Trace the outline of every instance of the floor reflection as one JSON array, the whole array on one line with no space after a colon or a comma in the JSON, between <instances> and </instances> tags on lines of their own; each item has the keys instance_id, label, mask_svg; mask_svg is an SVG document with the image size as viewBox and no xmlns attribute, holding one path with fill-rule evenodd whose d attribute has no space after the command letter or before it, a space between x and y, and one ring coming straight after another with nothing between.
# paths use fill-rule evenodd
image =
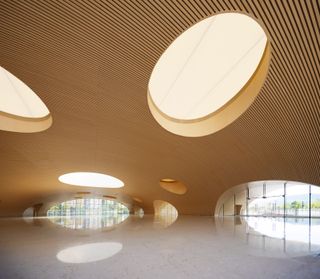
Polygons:
<instances>
[{"instance_id":1,"label":"floor reflection","mask_svg":"<svg viewBox=\"0 0 320 279\"><path fill-rule=\"evenodd\" d=\"M73 216L58 216L48 217L49 220L54 223L67 228L72 229L99 229L103 228L112 227L123 222L124 220L128 218L129 214L119 214L116 216L91 215Z\"/></svg>"},{"instance_id":2,"label":"floor reflection","mask_svg":"<svg viewBox=\"0 0 320 279\"><path fill-rule=\"evenodd\" d=\"M236 218L232 217L216 218L209 216L189 216L179 215L177 223L175 215L161 215L155 216L146 214L142 219L133 215L120 225L108 229L88 230L84 229L116 224L125 218L109 221L94 217L89 221L84 218L53 218L41 217L33 220L41 226L28 224L21 218L0 218L0 278L52 279L63 278L128 278L200 278L267 279L274 278L289 279L296 278L311 279L318 278L320 273L320 252L319 231L320 219L312 219L309 226L309 219L287 219L285 223L283 218ZM60 229L67 225L73 229ZM51 223L55 219L60 225ZM169 229L155 229L166 227L170 225Z\"/></svg>"},{"instance_id":3,"label":"floor reflection","mask_svg":"<svg viewBox=\"0 0 320 279\"><path fill-rule=\"evenodd\" d=\"M172 225L177 220L178 216L177 214L164 214L160 215L155 215L154 218L154 227L157 228L166 228Z\"/></svg>"},{"instance_id":4,"label":"floor reflection","mask_svg":"<svg viewBox=\"0 0 320 279\"><path fill-rule=\"evenodd\" d=\"M99 243L93 243L75 246L64 249L59 252L56 257L59 261L67 263L85 263L94 262L106 259L111 257L118 253L122 248L122 244L115 242L103 242Z\"/></svg>"},{"instance_id":5,"label":"floor reflection","mask_svg":"<svg viewBox=\"0 0 320 279\"><path fill-rule=\"evenodd\" d=\"M219 222L224 231L231 229L236 237L240 237L245 236L246 243L251 246L265 250L275 251L280 251L284 253L305 253L320 252L320 218L285 218L251 217L233 217L231 218L224 218Z\"/></svg>"},{"instance_id":6,"label":"floor reflection","mask_svg":"<svg viewBox=\"0 0 320 279\"><path fill-rule=\"evenodd\" d=\"M40 220L45 218L47 217L22 217L23 221L28 224L35 226L39 226L39 227L43 226L43 220Z\"/></svg>"}]
</instances>

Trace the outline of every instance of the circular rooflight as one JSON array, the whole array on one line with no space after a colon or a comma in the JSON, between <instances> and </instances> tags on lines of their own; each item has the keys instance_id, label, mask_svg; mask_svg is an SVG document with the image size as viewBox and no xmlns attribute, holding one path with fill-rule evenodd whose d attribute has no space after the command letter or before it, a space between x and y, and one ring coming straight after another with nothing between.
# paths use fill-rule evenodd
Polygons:
<instances>
[{"instance_id":1,"label":"circular rooflight","mask_svg":"<svg viewBox=\"0 0 320 279\"><path fill-rule=\"evenodd\" d=\"M38 96L23 82L5 69L0 66L0 129L2 130L27 133L43 131L50 127L52 123L52 118L48 109Z\"/></svg>"},{"instance_id":2,"label":"circular rooflight","mask_svg":"<svg viewBox=\"0 0 320 279\"><path fill-rule=\"evenodd\" d=\"M263 84L267 73L270 53L270 49L266 34L260 25L253 19L246 15L238 13L222 13L203 20L193 26L180 35L167 49L162 55L155 66L150 78L148 90L148 101L151 112L157 121L166 129L176 134L186 136L203 136L219 130L229 124L242 114L254 100Z\"/></svg>"},{"instance_id":3,"label":"circular rooflight","mask_svg":"<svg viewBox=\"0 0 320 279\"><path fill-rule=\"evenodd\" d=\"M107 175L99 173L91 172L74 172L72 173L68 173L60 176L59 179L60 182L72 185L88 187L113 188L119 188L124 186L124 183L120 180L114 177Z\"/></svg>"},{"instance_id":4,"label":"circular rooflight","mask_svg":"<svg viewBox=\"0 0 320 279\"><path fill-rule=\"evenodd\" d=\"M160 182L171 183L177 182L176 181L176 180L169 178L164 178L160 180Z\"/></svg>"},{"instance_id":5,"label":"circular rooflight","mask_svg":"<svg viewBox=\"0 0 320 279\"><path fill-rule=\"evenodd\" d=\"M181 195L185 194L187 191L187 187L182 182L169 178L165 178L160 180L160 186L164 189L172 193L178 194Z\"/></svg>"},{"instance_id":6,"label":"circular rooflight","mask_svg":"<svg viewBox=\"0 0 320 279\"><path fill-rule=\"evenodd\" d=\"M133 200L139 203L142 203L143 202L142 199L141 199L137 197L133 197Z\"/></svg>"}]
</instances>

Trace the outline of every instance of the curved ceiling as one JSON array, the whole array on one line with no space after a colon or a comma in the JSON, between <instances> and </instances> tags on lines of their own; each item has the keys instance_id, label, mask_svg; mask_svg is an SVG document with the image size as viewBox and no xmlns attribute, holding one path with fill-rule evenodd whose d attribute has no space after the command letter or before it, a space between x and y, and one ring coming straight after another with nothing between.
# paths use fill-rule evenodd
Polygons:
<instances>
[{"instance_id":1,"label":"curved ceiling","mask_svg":"<svg viewBox=\"0 0 320 279\"><path fill-rule=\"evenodd\" d=\"M81 169L102 173L106 170L124 181L126 187L118 191L142 198L145 212L152 211L152 200L162 199L172 203L180 213L212 214L217 198L228 188L247 181L273 179L300 181L320 185L320 86L319 82L320 76L320 10L318 1L202 1L112 1L108 2L72 1L0 1L0 65L26 82L48 106L56 122L48 131L30 135L19 134L0 131L0 182L1 192L0 215L11 215L21 213L31 202L53 194L63 193L70 190L56 179L60 174ZM265 27L271 42L272 56L266 82L252 106L232 124L216 133L202 138L185 138L171 134L159 126L150 114L147 103L147 86L153 67L161 55L176 37L195 23L206 17L222 11L237 11L249 14ZM181 197L162 190L158 185L158 180L169 175L183 181L188 185L188 192Z\"/></svg>"}]
</instances>

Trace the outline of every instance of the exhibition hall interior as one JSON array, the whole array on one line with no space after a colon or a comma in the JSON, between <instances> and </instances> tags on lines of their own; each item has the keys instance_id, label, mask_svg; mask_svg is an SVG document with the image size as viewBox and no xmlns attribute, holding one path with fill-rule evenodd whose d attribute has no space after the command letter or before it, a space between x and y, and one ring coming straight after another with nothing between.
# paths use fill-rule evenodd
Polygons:
<instances>
[{"instance_id":1,"label":"exhibition hall interior","mask_svg":"<svg viewBox=\"0 0 320 279\"><path fill-rule=\"evenodd\" d=\"M0 0L0 279L114 278L219 279L320 279L320 1L313 0Z\"/></svg>"}]
</instances>

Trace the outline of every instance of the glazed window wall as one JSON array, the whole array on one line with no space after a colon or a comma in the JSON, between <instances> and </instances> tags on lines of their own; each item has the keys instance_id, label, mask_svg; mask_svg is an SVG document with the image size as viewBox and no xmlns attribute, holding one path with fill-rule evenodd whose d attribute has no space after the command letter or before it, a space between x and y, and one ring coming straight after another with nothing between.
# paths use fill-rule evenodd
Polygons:
<instances>
[{"instance_id":1,"label":"glazed window wall","mask_svg":"<svg viewBox=\"0 0 320 279\"><path fill-rule=\"evenodd\" d=\"M311 216L314 217L320 217L320 192L318 188L319 187L311 187L311 207L310 212L311 210Z\"/></svg>"},{"instance_id":2,"label":"glazed window wall","mask_svg":"<svg viewBox=\"0 0 320 279\"><path fill-rule=\"evenodd\" d=\"M224 211L224 216L231 215L263 216L282 217L284 216L289 217L320 217L320 187L306 184L291 182L265 181L267 182L256 182L248 184L248 188L244 191L237 193L224 203L223 207L229 209ZM246 203L245 206L242 198L241 203L237 197L244 194L246 195ZM239 206L243 209L239 211Z\"/></svg>"},{"instance_id":3,"label":"glazed window wall","mask_svg":"<svg viewBox=\"0 0 320 279\"><path fill-rule=\"evenodd\" d=\"M61 226L72 229L97 229L101 228L112 227L124 221L129 215L127 214L120 214L116 216L116 217L104 215L95 215L65 216L50 216L50 221Z\"/></svg>"},{"instance_id":4,"label":"glazed window wall","mask_svg":"<svg viewBox=\"0 0 320 279\"><path fill-rule=\"evenodd\" d=\"M129 211L127 207L120 203L115 201L104 199L96 199L78 199L66 201L59 204L57 204L50 208L47 212L47 216L79 216L98 215L114 217L118 216L119 214L123 214L128 215Z\"/></svg>"}]
</instances>

